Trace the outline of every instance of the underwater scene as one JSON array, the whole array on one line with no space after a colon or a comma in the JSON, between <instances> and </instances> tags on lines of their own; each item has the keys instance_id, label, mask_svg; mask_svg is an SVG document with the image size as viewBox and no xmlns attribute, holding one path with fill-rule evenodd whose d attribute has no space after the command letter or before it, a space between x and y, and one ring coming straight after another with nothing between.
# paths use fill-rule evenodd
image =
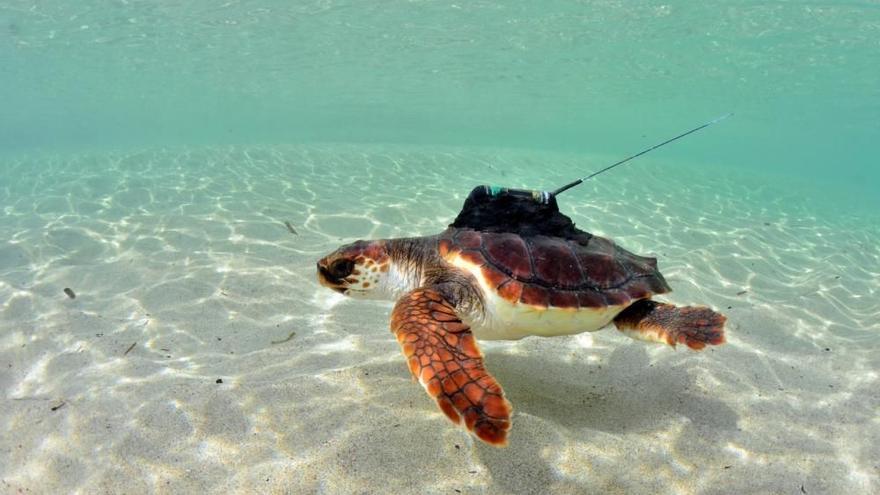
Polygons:
<instances>
[{"instance_id":1,"label":"underwater scene","mask_svg":"<svg viewBox=\"0 0 880 495\"><path fill-rule=\"evenodd\" d=\"M59 494L877 494L880 490L880 168L873 147L880 139L880 1L496 0L226 0L0 0L0 493ZM648 150L563 192L561 187Z\"/></svg>"}]
</instances>

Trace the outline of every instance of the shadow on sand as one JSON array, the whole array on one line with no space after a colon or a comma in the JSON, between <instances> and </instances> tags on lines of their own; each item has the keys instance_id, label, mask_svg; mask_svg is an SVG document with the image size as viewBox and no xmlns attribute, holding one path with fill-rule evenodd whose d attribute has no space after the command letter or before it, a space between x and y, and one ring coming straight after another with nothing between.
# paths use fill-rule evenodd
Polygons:
<instances>
[{"instance_id":1,"label":"shadow on sand","mask_svg":"<svg viewBox=\"0 0 880 495\"><path fill-rule=\"evenodd\" d=\"M565 440L587 442L599 432L620 436L665 430L670 421L686 417L686 428L708 441L716 440L736 431L738 418L735 412L720 400L705 396L694 384L695 378L686 360L681 364L663 362L651 363L644 347L639 343L617 347L604 364L581 361L546 363L546 355L517 355L497 354L488 356L489 365L505 390L515 409L514 428L508 449L496 449L477 443L476 449L500 489L512 493L536 493L551 485L558 492L582 490L587 487L573 481L561 479L554 467L545 460L547 450L552 451ZM579 382L571 382L571 377L580 377Z\"/></svg>"}]
</instances>

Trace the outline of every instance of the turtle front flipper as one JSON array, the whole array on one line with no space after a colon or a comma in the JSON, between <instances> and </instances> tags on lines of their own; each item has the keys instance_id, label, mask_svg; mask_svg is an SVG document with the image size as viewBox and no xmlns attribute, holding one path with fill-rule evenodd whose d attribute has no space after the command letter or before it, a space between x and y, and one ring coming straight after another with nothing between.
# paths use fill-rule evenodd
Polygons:
<instances>
[{"instance_id":1,"label":"turtle front flipper","mask_svg":"<svg viewBox=\"0 0 880 495\"><path fill-rule=\"evenodd\" d=\"M392 314L391 327L402 347L412 373L435 400L447 417L457 424L463 419L466 427L483 441L496 446L506 445L507 433L511 425L510 416L512 410L500 386L484 367L482 355L477 346L469 327L458 317L453 306L442 297L440 293L430 288L419 288L404 295L396 304Z\"/></svg>"},{"instance_id":2,"label":"turtle front flipper","mask_svg":"<svg viewBox=\"0 0 880 495\"><path fill-rule=\"evenodd\" d=\"M708 345L716 345L724 343L724 324L727 317L706 307L678 307L645 299L634 303L623 311L613 321L620 331L635 339L665 343L675 347L677 343L685 343L690 349L699 350Z\"/></svg>"}]
</instances>

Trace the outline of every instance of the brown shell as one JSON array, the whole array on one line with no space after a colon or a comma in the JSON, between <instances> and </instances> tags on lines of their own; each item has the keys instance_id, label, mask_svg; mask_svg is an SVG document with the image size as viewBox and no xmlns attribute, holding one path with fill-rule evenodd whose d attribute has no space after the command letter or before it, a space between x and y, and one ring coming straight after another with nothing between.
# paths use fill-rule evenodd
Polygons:
<instances>
[{"instance_id":1,"label":"brown shell","mask_svg":"<svg viewBox=\"0 0 880 495\"><path fill-rule=\"evenodd\" d=\"M484 278L505 300L544 307L577 308L597 308L613 305L624 305L632 301L671 290L657 268L656 259L633 254L605 238L589 235L586 239L572 240L541 235L525 236L509 233L488 233L465 229L450 228L439 237L440 254L446 256L452 252L458 252L462 258L481 267Z\"/></svg>"}]
</instances>

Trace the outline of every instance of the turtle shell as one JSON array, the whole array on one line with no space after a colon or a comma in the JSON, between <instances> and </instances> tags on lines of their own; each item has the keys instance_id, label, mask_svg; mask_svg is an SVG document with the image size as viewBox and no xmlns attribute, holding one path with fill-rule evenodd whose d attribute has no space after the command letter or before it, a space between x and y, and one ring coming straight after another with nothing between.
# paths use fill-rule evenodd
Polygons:
<instances>
[{"instance_id":1,"label":"turtle shell","mask_svg":"<svg viewBox=\"0 0 880 495\"><path fill-rule=\"evenodd\" d=\"M509 232L489 232L451 227L438 237L439 253L446 259L456 255L478 267L486 283L502 298L512 303L519 302L540 307L553 307L574 309L626 305L631 301L671 291L658 269L655 258L638 256L616 245L613 241L581 231L576 238L542 235L525 235Z\"/></svg>"}]
</instances>

